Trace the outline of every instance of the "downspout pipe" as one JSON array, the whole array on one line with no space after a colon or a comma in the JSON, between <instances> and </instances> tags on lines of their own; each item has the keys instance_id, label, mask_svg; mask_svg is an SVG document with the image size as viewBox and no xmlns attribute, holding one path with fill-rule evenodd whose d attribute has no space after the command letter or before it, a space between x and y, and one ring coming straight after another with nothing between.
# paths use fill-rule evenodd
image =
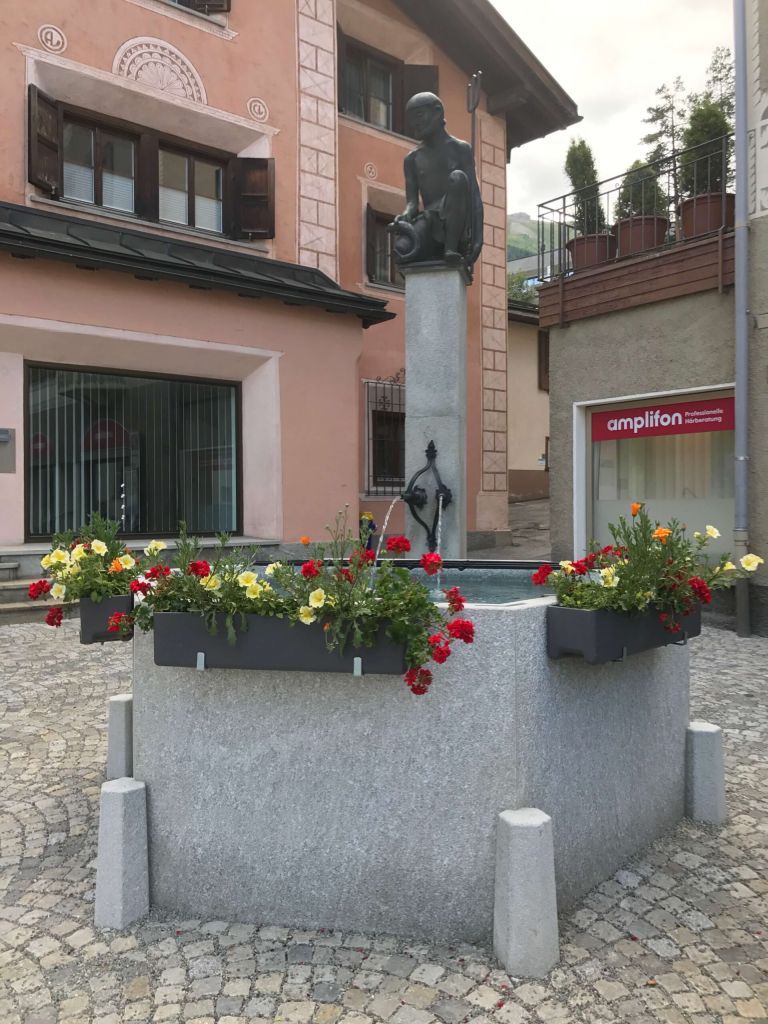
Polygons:
<instances>
[{"instance_id":1,"label":"downspout pipe","mask_svg":"<svg viewBox=\"0 0 768 1024\"><path fill-rule=\"evenodd\" d=\"M736 194L735 199L735 276L734 299L735 325L735 428L734 437L735 471L734 550L737 559L747 553L749 545L749 278L748 173L748 114L746 0L734 0L735 127ZM739 637L751 636L749 584L745 578L736 583L736 632Z\"/></svg>"}]
</instances>

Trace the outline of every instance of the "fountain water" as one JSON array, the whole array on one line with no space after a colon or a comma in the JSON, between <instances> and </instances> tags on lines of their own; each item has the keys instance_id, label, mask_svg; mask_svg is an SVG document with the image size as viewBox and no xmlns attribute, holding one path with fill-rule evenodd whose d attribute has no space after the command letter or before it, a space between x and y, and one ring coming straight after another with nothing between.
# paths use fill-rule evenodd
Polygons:
<instances>
[{"instance_id":1,"label":"fountain water","mask_svg":"<svg viewBox=\"0 0 768 1024\"><path fill-rule=\"evenodd\" d=\"M393 510L397 503L403 499L399 495L393 499L390 505L385 516L376 551L376 562L379 560L387 529L388 524Z\"/></svg>"}]
</instances>

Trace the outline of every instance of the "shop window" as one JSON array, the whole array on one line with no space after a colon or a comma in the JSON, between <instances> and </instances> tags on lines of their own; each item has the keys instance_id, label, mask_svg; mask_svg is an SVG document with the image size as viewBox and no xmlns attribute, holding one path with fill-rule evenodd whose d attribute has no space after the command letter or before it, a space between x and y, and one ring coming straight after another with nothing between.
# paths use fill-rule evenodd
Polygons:
<instances>
[{"instance_id":1,"label":"shop window","mask_svg":"<svg viewBox=\"0 0 768 1024\"><path fill-rule=\"evenodd\" d=\"M30 538L45 537L64 529L75 529L95 511L122 523L126 535L166 535L176 533L182 519L194 534L238 531L239 472L238 385L189 379L84 371L29 364L27 368L27 534Z\"/></svg>"},{"instance_id":2,"label":"shop window","mask_svg":"<svg viewBox=\"0 0 768 1024\"><path fill-rule=\"evenodd\" d=\"M182 225L235 238L257 239L275 237L275 187L274 160L266 158L239 158L231 154L195 146L136 125L119 123L69 108L29 86L29 180L54 198L95 206L148 220Z\"/></svg>"},{"instance_id":3,"label":"shop window","mask_svg":"<svg viewBox=\"0 0 768 1024\"><path fill-rule=\"evenodd\" d=\"M410 97L419 92L438 92L438 67L429 65L408 65L392 57L348 37L339 28L338 37L339 108L341 112L382 129L403 133L407 131L404 113L405 104Z\"/></svg>"},{"instance_id":4,"label":"shop window","mask_svg":"<svg viewBox=\"0 0 768 1024\"><path fill-rule=\"evenodd\" d=\"M395 379L366 382L366 404L367 434L366 442L367 464L366 494L370 496L392 496L400 493L405 485L405 386Z\"/></svg>"},{"instance_id":5,"label":"shop window","mask_svg":"<svg viewBox=\"0 0 768 1024\"><path fill-rule=\"evenodd\" d=\"M393 244L394 237L387 229L393 219L391 215L378 212L368 205L366 212L366 272L368 280L372 283L404 289L404 279L398 268L395 260Z\"/></svg>"}]
</instances>

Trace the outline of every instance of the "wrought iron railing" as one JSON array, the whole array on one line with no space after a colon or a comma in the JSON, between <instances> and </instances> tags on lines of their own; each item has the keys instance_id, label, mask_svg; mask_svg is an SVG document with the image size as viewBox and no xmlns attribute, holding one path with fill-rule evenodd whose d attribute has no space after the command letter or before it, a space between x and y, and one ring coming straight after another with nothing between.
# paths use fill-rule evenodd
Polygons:
<instances>
[{"instance_id":1,"label":"wrought iron railing","mask_svg":"<svg viewBox=\"0 0 768 1024\"><path fill-rule=\"evenodd\" d=\"M732 163L733 136L727 135L657 161L636 167L623 174L549 200L538 207L538 276L540 281L550 281L577 271L701 237L733 226L734 207Z\"/></svg>"},{"instance_id":2,"label":"wrought iron railing","mask_svg":"<svg viewBox=\"0 0 768 1024\"><path fill-rule=\"evenodd\" d=\"M395 376L364 382L366 418L366 495L373 497L390 497L400 494L405 484L405 372L402 368Z\"/></svg>"}]
</instances>

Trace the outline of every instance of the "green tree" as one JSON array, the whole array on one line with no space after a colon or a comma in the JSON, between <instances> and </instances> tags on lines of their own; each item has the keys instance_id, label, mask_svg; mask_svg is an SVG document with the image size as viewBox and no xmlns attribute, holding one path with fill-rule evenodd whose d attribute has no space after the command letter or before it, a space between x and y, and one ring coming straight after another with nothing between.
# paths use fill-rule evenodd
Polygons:
<instances>
[{"instance_id":1,"label":"green tree","mask_svg":"<svg viewBox=\"0 0 768 1024\"><path fill-rule=\"evenodd\" d=\"M724 46L715 47L707 72L705 98L709 99L719 107L725 115L732 131L735 119L735 75L733 58L730 49Z\"/></svg>"},{"instance_id":2,"label":"green tree","mask_svg":"<svg viewBox=\"0 0 768 1024\"><path fill-rule=\"evenodd\" d=\"M686 95L683 80L678 76L671 85L665 84L656 89L657 103L647 108L647 116L642 120L652 129L641 138L641 144L648 146L647 162L652 164L676 154L680 150L682 143L682 136L686 123Z\"/></svg>"},{"instance_id":3,"label":"green tree","mask_svg":"<svg viewBox=\"0 0 768 1024\"><path fill-rule=\"evenodd\" d=\"M585 235L603 232L606 226L605 216L601 203L599 192L598 177L592 150L584 139L572 139L566 155L565 170L574 191L573 204L574 226L578 233Z\"/></svg>"},{"instance_id":4,"label":"green tree","mask_svg":"<svg viewBox=\"0 0 768 1024\"><path fill-rule=\"evenodd\" d=\"M657 175L652 167L640 160L636 160L627 171L617 198L615 213L617 219L639 216L665 216L667 212L667 197L659 182Z\"/></svg>"},{"instance_id":5,"label":"green tree","mask_svg":"<svg viewBox=\"0 0 768 1024\"><path fill-rule=\"evenodd\" d=\"M680 186L683 194L689 196L720 192L726 187L728 177L729 151L729 140L723 138L730 133L730 123L721 105L711 99L700 98L691 111L683 139L684 149L692 151L681 157L680 172Z\"/></svg>"},{"instance_id":6,"label":"green tree","mask_svg":"<svg viewBox=\"0 0 768 1024\"><path fill-rule=\"evenodd\" d=\"M509 274L507 278L507 296L508 300L527 303L538 306L539 300L538 290L535 285L530 283L530 275L523 272L513 274Z\"/></svg>"}]
</instances>

